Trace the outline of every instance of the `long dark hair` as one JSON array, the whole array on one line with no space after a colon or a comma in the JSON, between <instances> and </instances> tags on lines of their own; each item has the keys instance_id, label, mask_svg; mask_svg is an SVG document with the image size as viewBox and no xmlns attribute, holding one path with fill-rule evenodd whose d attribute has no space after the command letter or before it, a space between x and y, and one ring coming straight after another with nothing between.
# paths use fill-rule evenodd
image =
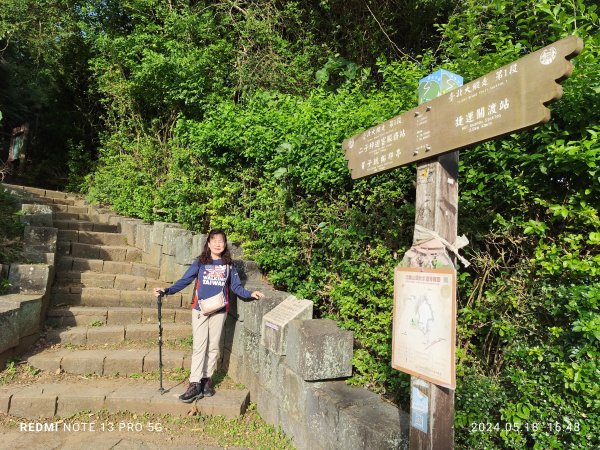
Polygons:
<instances>
[{"instance_id":1,"label":"long dark hair","mask_svg":"<svg viewBox=\"0 0 600 450\"><path fill-rule=\"evenodd\" d=\"M199 262L203 264L211 264L213 261L210 250L208 246L209 242L213 237L217 235L221 235L225 243L225 248L221 254L221 258L224 264L232 264L232 259L231 254L228 246L227 237L224 231L220 229L214 229L209 232L202 252L198 258Z\"/></svg>"}]
</instances>

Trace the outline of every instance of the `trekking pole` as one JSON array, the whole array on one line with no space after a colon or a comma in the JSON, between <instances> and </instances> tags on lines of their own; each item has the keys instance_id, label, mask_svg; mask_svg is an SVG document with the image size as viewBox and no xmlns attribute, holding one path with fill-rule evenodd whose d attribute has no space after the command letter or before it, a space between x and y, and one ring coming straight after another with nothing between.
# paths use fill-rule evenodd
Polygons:
<instances>
[{"instance_id":1,"label":"trekking pole","mask_svg":"<svg viewBox=\"0 0 600 450\"><path fill-rule=\"evenodd\" d=\"M158 313L159 335L159 366L160 386L159 391L161 395L166 391L163 387L163 372L162 351L162 342L163 344L162 335L163 330L162 325L162 297L165 295L162 293L157 297Z\"/></svg>"}]
</instances>

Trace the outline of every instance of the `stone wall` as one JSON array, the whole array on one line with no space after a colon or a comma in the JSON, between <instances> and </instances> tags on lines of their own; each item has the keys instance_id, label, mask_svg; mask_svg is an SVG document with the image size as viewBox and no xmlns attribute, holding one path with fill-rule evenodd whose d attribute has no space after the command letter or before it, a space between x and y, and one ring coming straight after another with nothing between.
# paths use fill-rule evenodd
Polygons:
<instances>
[{"instance_id":1,"label":"stone wall","mask_svg":"<svg viewBox=\"0 0 600 450\"><path fill-rule=\"evenodd\" d=\"M249 290L261 289L267 296L259 301L240 299L231 303L223 335L221 368L225 369L231 378L247 387L261 417L270 424L281 429L292 438L297 449L391 449L408 448L408 415L376 394L365 389L348 386L343 380L352 374L353 334L338 327L331 319L312 319L312 303L269 287L254 262L242 259L242 250L234 244L232 250L240 276ZM103 209L99 214L106 223L116 224L127 237L128 243L142 250L142 262L160 267L159 279L166 282L177 281L200 252L206 240L206 235L191 233L177 224L160 222L149 224L139 220L122 217ZM283 315L276 326L265 320L278 306L292 305L296 302L307 302L311 307L301 307L296 315ZM189 302L192 295L192 285L180 293L168 298L167 304Z\"/></svg>"},{"instance_id":2,"label":"stone wall","mask_svg":"<svg viewBox=\"0 0 600 450\"><path fill-rule=\"evenodd\" d=\"M54 275L54 261L57 239L57 229L52 227L52 211L49 206L32 204L31 196L26 190L10 189L21 205L22 213L21 220L25 223L22 255L24 262L0 266L0 277L8 279L10 286L8 295L0 295L0 369L4 368L8 359L27 350L39 337L50 299L50 290ZM44 190L40 197L45 198Z\"/></svg>"}]
</instances>

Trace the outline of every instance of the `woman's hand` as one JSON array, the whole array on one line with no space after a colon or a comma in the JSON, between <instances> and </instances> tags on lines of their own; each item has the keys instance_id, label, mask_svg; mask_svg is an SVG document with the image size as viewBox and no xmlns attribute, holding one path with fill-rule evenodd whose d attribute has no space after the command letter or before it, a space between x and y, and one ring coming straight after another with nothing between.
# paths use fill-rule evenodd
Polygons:
<instances>
[{"instance_id":1,"label":"woman's hand","mask_svg":"<svg viewBox=\"0 0 600 450\"><path fill-rule=\"evenodd\" d=\"M255 299L259 299L264 297L264 294L262 292L258 291L254 291L251 293L251 297Z\"/></svg>"},{"instance_id":2,"label":"woman's hand","mask_svg":"<svg viewBox=\"0 0 600 450\"><path fill-rule=\"evenodd\" d=\"M154 295L157 297L161 296L165 294L163 288L156 287L153 291L154 291Z\"/></svg>"}]
</instances>

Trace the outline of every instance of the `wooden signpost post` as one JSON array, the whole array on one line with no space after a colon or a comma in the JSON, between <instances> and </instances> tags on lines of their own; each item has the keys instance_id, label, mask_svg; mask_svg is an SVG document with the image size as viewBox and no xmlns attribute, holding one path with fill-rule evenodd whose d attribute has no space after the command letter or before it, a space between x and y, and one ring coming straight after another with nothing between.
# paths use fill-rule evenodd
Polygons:
<instances>
[{"instance_id":1,"label":"wooden signpost post","mask_svg":"<svg viewBox=\"0 0 600 450\"><path fill-rule=\"evenodd\" d=\"M432 100L348 139L342 144L353 179L372 175L417 161L416 224L435 233L450 243L455 243L457 234L458 190L458 149L496 138L520 130L526 129L548 121L551 113L544 105L563 96L559 83L571 75L573 66L568 60L580 53L584 45L579 37L570 36L534 52ZM425 381L411 371L411 406L410 449L435 450L453 448L454 390ZM419 415L423 420L412 420Z\"/></svg>"}]
</instances>

